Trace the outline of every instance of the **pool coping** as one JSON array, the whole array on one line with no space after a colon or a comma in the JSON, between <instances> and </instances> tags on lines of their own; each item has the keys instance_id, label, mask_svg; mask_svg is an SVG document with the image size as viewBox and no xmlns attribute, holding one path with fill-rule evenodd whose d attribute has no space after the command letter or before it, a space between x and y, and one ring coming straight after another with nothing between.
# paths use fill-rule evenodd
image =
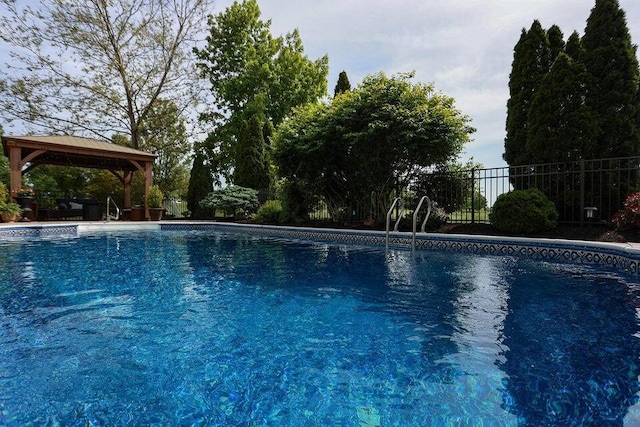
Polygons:
<instances>
[{"instance_id":1,"label":"pool coping","mask_svg":"<svg viewBox=\"0 0 640 427\"><path fill-rule=\"evenodd\" d=\"M449 251L507 256L521 256L544 260L573 263L596 264L635 275L639 275L640 253L640 245L628 243L600 242L558 239L431 233L417 233L416 238L415 251L432 250ZM163 221L158 222L116 221L36 223L13 223L0 225L0 239L14 237L72 235L110 231L170 230L216 230L267 237L272 237L330 243L356 244L378 246L387 246L385 231L300 227L197 221ZM412 249L412 232L390 232L388 246L394 248Z\"/></svg>"}]
</instances>

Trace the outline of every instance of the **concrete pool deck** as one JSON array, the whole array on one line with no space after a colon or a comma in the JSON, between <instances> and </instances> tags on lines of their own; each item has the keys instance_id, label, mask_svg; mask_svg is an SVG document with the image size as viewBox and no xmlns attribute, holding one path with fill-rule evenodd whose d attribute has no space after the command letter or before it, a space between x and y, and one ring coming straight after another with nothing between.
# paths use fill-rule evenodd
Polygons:
<instances>
[{"instance_id":1,"label":"concrete pool deck","mask_svg":"<svg viewBox=\"0 0 640 427\"><path fill-rule=\"evenodd\" d=\"M388 242L384 231L296 227L204 221L178 221L164 220L159 222L135 221L62 221L0 223L0 238L22 238L30 236L78 235L112 231L145 231L206 230L239 233L256 236L303 240L325 243L344 244L357 244L407 249L411 250L413 235L409 232L390 232ZM525 256L543 260L575 263L596 264L634 275L640 274L640 243L599 242L595 241L458 234L418 233L415 240L415 251L432 250L450 251L505 256Z\"/></svg>"}]
</instances>

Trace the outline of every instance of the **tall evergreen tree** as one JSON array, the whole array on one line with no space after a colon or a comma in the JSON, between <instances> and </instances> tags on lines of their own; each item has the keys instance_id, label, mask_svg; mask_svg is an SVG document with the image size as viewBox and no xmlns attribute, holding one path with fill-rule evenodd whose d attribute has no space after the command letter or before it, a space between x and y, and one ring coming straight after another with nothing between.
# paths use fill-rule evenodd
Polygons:
<instances>
[{"instance_id":1,"label":"tall evergreen tree","mask_svg":"<svg viewBox=\"0 0 640 427\"><path fill-rule=\"evenodd\" d=\"M334 97L341 93L348 92L351 88L351 87L346 71L343 71L339 74L337 83L334 89Z\"/></svg>"},{"instance_id":2,"label":"tall evergreen tree","mask_svg":"<svg viewBox=\"0 0 640 427\"><path fill-rule=\"evenodd\" d=\"M584 105L584 99L586 95L584 66L580 63L575 61L562 51L556 59L548 74L542 80L537 90L529 112L529 125L526 151L530 153L535 163L546 163L572 161L584 158L585 151L593 137L595 132L594 121L589 108Z\"/></svg>"},{"instance_id":3,"label":"tall evergreen tree","mask_svg":"<svg viewBox=\"0 0 640 427\"><path fill-rule=\"evenodd\" d=\"M207 210L199 205L199 202L205 198L213 189L213 180L209 169L205 162L205 157L201 150L196 149L196 151L191 172L188 189L187 198L187 208L191 213L191 218L203 218L207 216L206 212Z\"/></svg>"},{"instance_id":4,"label":"tall evergreen tree","mask_svg":"<svg viewBox=\"0 0 640 427\"><path fill-rule=\"evenodd\" d=\"M552 64L561 52L563 52L565 48L564 36L561 30L557 25L552 25L547 32L547 37L549 41L550 57L550 64Z\"/></svg>"},{"instance_id":5,"label":"tall evergreen tree","mask_svg":"<svg viewBox=\"0 0 640 427\"><path fill-rule=\"evenodd\" d=\"M266 150L263 132L264 128L258 113L253 115L245 125L238 146L238 151L236 155L236 164L233 177L234 184L240 186L260 190L270 188L269 162L266 157Z\"/></svg>"},{"instance_id":6,"label":"tall evergreen tree","mask_svg":"<svg viewBox=\"0 0 640 427\"><path fill-rule=\"evenodd\" d=\"M237 146L241 138L240 134L255 111L276 126L298 105L314 102L326 94L327 90L328 59L326 55L316 60L311 60L305 55L301 37L297 30L280 37L274 37L270 31L271 21L262 21L257 0L236 1L222 13L209 16L209 30L205 47L194 49L201 76L209 81L213 99L211 111L201 117L213 127L207 140L208 156L216 162L215 174L230 181L238 160L235 155L244 149Z\"/></svg>"},{"instance_id":7,"label":"tall evergreen tree","mask_svg":"<svg viewBox=\"0 0 640 427\"><path fill-rule=\"evenodd\" d=\"M582 46L582 42L578 33L574 31L569 38L565 46L565 53L571 58L575 61L579 62L583 62L584 51Z\"/></svg>"},{"instance_id":8,"label":"tall evergreen tree","mask_svg":"<svg viewBox=\"0 0 640 427\"><path fill-rule=\"evenodd\" d=\"M590 153L593 158L606 158L638 155L640 146L640 124L638 120L639 80L640 74L636 51L636 47L632 44L624 13L617 0L597 0L589 16L582 41L584 49L584 63L589 76L587 104L594 112L597 118L598 134Z\"/></svg>"},{"instance_id":9,"label":"tall evergreen tree","mask_svg":"<svg viewBox=\"0 0 640 427\"><path fill-rule=\"evenodd\" d=\"M531 156L526 151L526 146L528 127L528 113L536 90L541 80L548 71L550 66L550 48L547 33L536 19L528 32L523 28L520 39L514 49L514 58L509 82L510 96L507 105L507 116L504 160L510 165L519 165L531 162Z\"/></svg>"}]
</instances>

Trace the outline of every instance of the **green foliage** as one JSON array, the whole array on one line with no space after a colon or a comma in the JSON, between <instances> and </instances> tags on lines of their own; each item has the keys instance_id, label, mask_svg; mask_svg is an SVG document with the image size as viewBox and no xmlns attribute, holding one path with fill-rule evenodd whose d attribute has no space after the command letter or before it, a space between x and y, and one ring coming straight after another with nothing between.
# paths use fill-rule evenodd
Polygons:
<instances>
[{"instance_id":1,"label":"green foliage","mask_svg":"<svg viewBox=\"0 0 640 427\"><path fill-rule=\"evenodd\" d=\"M0 7L0 39L5 42L3 49L9 50L15 69L0 75L5 84L0 87L0 114L7 120L16 119L37 129L47 129L68 134L91 131L94 137L106 140L115 128L130 136L131 146L138 149L141 126L152 107L163 95L170 96L181 112L194 103L194 76L189 44L202 32L201 25L212 4L211 0L148 1L144 0L94 1L88 0L66 1L40 0L25 2L3 1Z\"/></svg>"},{"instance_id":2,"label":"green foliage","mask_svg":"<svg viewBox=\"0 0 640 427\"><path fill-rule=\"evenodd\" d=\"M335 98L331 104L315 104L297 108L291 118L280 125L274 137L273 155L281 176L295 184L302 193L319 194L327 203L335 221L343 210L350 211L352 201L371 200L372 193L387 201L392 190L397 187L407 187L426 167L455 158L474 129L468 126L469 118L463 115L455 108L453 99L435 91L432 85L410 83L411 74L388 77L383 74L376 74L365 78L358 87Z\"/></svg>"},{"instance_id":3,"label":"green foliage","mask_svg":"<svg viewBox=\"0 0 640 427\"><path fill-rule=\"evenodd\" d=\"M113 174L106 170L89 170L88 181L85 187L86 194L102 202L106 202L106 197L111 197L118 206L122 208L124 205L124 195L122 182ZM144 193L144 176L139 173L134 173L131 185L131 198L134 205L141 201Z\"/></svg>"},{"instance_id":4,"label":"green foliage","mask_svg":"<svg viewBox=\"0 0 640 427\"><path fill-rule=\"evenodd\" d=\"M232 214L234 218L239 214L241 217L245 217L256 210L259 204L256 190L248 188L233 185L223 189L215 190L207 195L200 203L201 206L207 208L215 210L222 210L225 214Z\"/></svg>"},{"instance_id":5,"label":"green foliage","mask_svg":"<svg viewBox=\"0 0 640 427\"><path fill-rule=\"evenodd\" d=\"M426 229L431 230L436 230L443 226L449 219L449 217L444 209L435 202L434 201L431 212L426 224Z\"/></svg>"},{"instance_id":6,"label":"green foliage","mask_svg":"<svg viewBox=\"0 0 640 427\"><path fill-rule=\"evenodd\" d=\"M204 156L200 151L196 151L191 172L187 196L187 208L191 213L191 217L195 219L210 217L214 216L214 211L201 206L199 202L203 200L213 189L213 180L209 169L205 162Z\"/></svg>"},{"instance_id":7,"label":"green foliage","mask_svg":"<svg viewBox=\"0 0 640 427\"><path fill-rule=\"evenodd\" d=\"M475 162L471 158L466 164L462 164L455 162L451 162L437 165L433 168L423 170L416 180L416 184L411 189L418 195L426 195L430 197L432 201L439 203L442 208L447 212L451 213L461 209L469 209L471 206L471 184L473 180L474 169L478 169L484 167L480 164ZM482 203L483 199L486 204L486 199L478 197L475 201L477 206ZM476 189L477 196L481 196Z\"/></svg>"},{"instance_id":8,"label":"green foliage","mask_svg":"<svg viewBox=\"0 0 640 427\"><path fill-rule=\"evenodd\" d=\"M282 193L282 214L281 218L283 223L303 223L309 221L309 211L315 199L309 189L311 186L300 180L288 180L283 183L281 191Z\"/></svg>"},{"instance_id":9,"label":"green foliage","mask_svg":"<svg viewBox=\"0 0 640 427\"><path fill-rule=\"evenodd\" d=\"M149 187L147 202L148 207L153 208L163 208L163 200L164 200L162 192L159 186L154 184Z\"/></svg>"},{"instance_id":10,"label":"green foliage","mask_svg":"<svg viewBox=\"0 0 640 427\"><path fill-rule=\"evenodd\" d=\"M510 96L507 105L507 116L504 160L510 165L531 164L532 160L526 150L529 109L533 100L538 84L544 75L548 72L550 64L550 48L547 36L539 21L535 20L528 32L523 29L519 40L514 49L514 55L509 82Z\"/></svg>"},{"instance_id":11,"label":"green foliage","mask_svg":"<svg viewBox=\"0 0 640 427\"><path fill-rule=\"evenodd\" d=\"M581 64L562 52L558 56L550 70L540 82L529 111L526 150L531 160L536 163L550 163L579 160L585 157L597 134L596 121L590 109L583 103L587 95L585 67Z\"/></svg>"},{"instance_id":12,"label":"green foliage","mask_svg":"<svg viewBox=\"0 0 640 427\"><path fill-rule=\"evenodd\" d=\"M486 197L480 192L476 191L472 198L470 194L462 207L469 210L475 210L479 211L487 208L488 204Z\"/></svg>"},{"instance_id":13,"label":"green foliage","mask_svg":"<svg viewBox=\"0 0 640 427\"><path fill-rule=\"evenodd\" d=\"M510 166L527 164L634 156L640 152L640 70L635 47L631 40L624 13L617 0L597 0L587 21L583 39L575 31L564 45L559 27L553 26L546 33L536 20L529 31L524 31L514 50L514 58L509 82L510 96L507 106L507 130L504 158ZM621 189L630 188L623 180L618 184ZM521 182L512 182L516 188L522 188Z\"/></svg>"},{"instance_id":14,"label":"green foliage","mask_svg":"<svg viewBox=\"0 0 640 427\"><path fill-rule=\"evenodd\" d=\"M278 200L268 200L259 208L254 217L254 222L260 223L277 224L281 222L282 218L282 214L283 210L281 202Z\"/></svg>"},{"instance_id":15,"label":"green foliage","mask_svg":"<svg viewBox=\"0 0 640 427\"><path fill-rule=\"evenodd\" d=\"M351 85L348 78L347 74L345 71L341 71L339 75L338 80L334 89L334 97L340 94L348 91L351 89Z\"/></svg>"},{"instance_id":16,"label":"green foliage","mask_svg":"<svg viewBox=\"0 0 640 427\"><path fill-rule=\"evenodd\" d=\"M29 181L38 192L49 191L58 196L78 196L80 197L87 196L87 186L91 174L90 170L83 168L52 165L41 165L29 171L25 179Z\"/></svg>"},{"instance_id":17,"label":"green foliage","mask_svg":"<svg viewBox=\"0 0 640 427\"><path fill-rule=\"evenodd\" d=\"M19 205L11 200L7 187L4 183L0 182L0 213L11 215L21 215L21 209Z\"/></svg>"},{"instance_id":18,"label":"green foliage","mask_svg":"<svg viewBox=\"0 0 640 427\"><path fill-rule=\"evenodd\" d=\"M562 52L564 52L565 48L564 36L560 28L556 25L552 25L547 32L547 38L549 41L549 53L550 63L551 65L556 57Z\"/></svg>"},{"instance_id":19,"label":"green foliage","mask_svg":"<svg viewBox=\"0 0 640 427\"><path fill-rule=\"evenodd\" d=\"M187 193L188 179L188 169L187 164L188 154L191 149L191 144L187 141L185 120L181 115L176 104L172 101L158 99L151 107L147 115L142 122L139 129L140 135L140 149L157 155L153 168L153 179L165 196L180 196Z\"/></svg>"},{"instance_id":20,"label":"green foliage","mask_svg":"<svg viewBox=\"0 0 640 427\"><path fill-rule=\"evenodd\" d=\"M0 154L0 182L1 182L8 186L9 185L10 177L10 170L9 159L5 156L2 154Z\"/></svg>"},{"instance_id":21,"label":"green foliage","mask_svg":"<svg viewBox=\"0 0 640 427\"><path fill-rule=\"evenodd\" d=\"M209 30L206 47L194 50L199 61L198 65L201 77L208 79L214 100L212 111L202 116L213 128L207 141L207 149L215 167L214 173L231 180L231 172L237 165L241 151L236 146L241 143L243 129L254 114L258 114L276 127L291 111L293 107L315 101L326 94L327 87L328 61L327 55L314 61L305 56L301 39L297 30L280 37L273 37L270 31L271 21L261 21L261 13L256 0L245 0L241 2L235 2L223 12L209 17Z\"/></svg>"},{"instance_id":22,"label":"green foliage","mask_svg":"<svg viewBox=\"0 0 640 427\"><path fill-rule=\"evenodd\" d=\"M500 231L518 234L529 234L541 231L554 229L557 225L558 213L554 204L540 191L536 189L530 189L526 190L516 190L500 195L494 204L490 217L491 223Z\"/></svg>"},{"instance_id":23,"label":"green foliage","mask_svg":"<svg viewBox=\"0 0 640 427\"><path fill-rule=\"evenodd\" d=\"M233 175L233 182L237 185L258 190L270 188L270 177L269 164L266 153L266 147L264 139L263 125L258 114L254 114L249 121L244 127L238 142L235 169Z\"/></svg>"},{"instance_id":24,"label":"green foliage","mask_svg":"<svg viewBox=\"0 0 640 427\"><path fill-rule=\"evenodd\" d=\"M597 0L589 16L582 41L584 49L584 64L588 73L588 94L586 105L593 110L597 129L597 136L594 140L592 146L586 153L587 158L604 158L621 157L637 155L640 148L640 104L639 87L640 71L635 47L631 40L624 13L617 0Z\"/></svg>"}]
</instances>

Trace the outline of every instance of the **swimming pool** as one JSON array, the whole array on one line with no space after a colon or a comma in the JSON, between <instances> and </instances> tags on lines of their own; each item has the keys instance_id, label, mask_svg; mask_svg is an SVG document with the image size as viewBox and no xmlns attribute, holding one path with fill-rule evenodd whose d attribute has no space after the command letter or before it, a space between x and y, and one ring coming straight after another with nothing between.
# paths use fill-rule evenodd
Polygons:
<instances>
[{"instance_id":1,"label":"swimming pool","mask_svg":"<svg viewBox=\"0 0 640 427\"><path fill-rule=\"evenodd\" d=\"M363 245L319 243L217 231L127 231L6 239L0 245L0 425L182 425L365 426L484 425L595 425L640 423L638 401L640 366L639 326L640 287L636 277L591 265L549 261L527 256L388 249Z\"/></svg>"}]
</instances>

